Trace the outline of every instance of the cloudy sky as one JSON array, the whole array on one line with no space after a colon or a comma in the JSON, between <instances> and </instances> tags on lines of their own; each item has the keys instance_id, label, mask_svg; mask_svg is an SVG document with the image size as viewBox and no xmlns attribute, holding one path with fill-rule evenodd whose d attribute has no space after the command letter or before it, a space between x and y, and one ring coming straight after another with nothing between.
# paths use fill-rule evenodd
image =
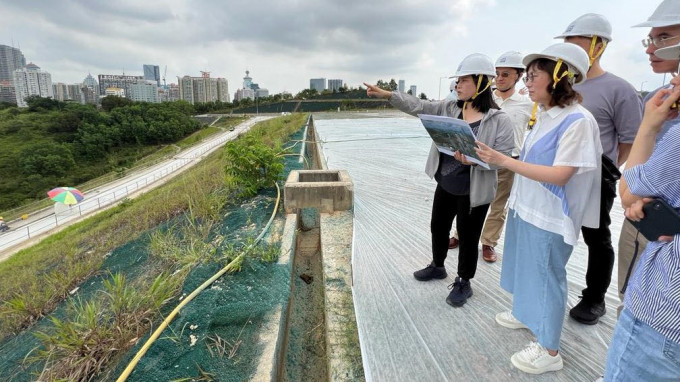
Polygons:
<instances>
[{"instance_id":1,"label":"cloudy sky","mask_svg":"<svg viewBox=\"0 0 680 382\"><path fill-rule=\"evenodd\" d=\"M649 17L661 0L571 0L567 2L551 0L295 0L282 1L262 0L177 0L155 1L0 0L0 44L19 46L26 58L52 74L52 82L78 83L89 73L142 75L142 64L158 64L162 73L167 65L167 83L177 83L176 76L199 76L201 69L228 80L232 97L248 69L253 80L272 94L288 91L294 94L309 87L309 78L341 78L348 86L357 87L364 81L374 83L379 79L403 79L431 98L445 98L452 73L464 56L474 52L484 53L494 58L507 50L518 50L526 54L539 51L557 41L552 38L561 33L573 19L587 12L602 13L613 25L613 39L602 59L603 68L626 79L636 88L650 90L663 84L663 75L653 74L640 41L649 32L648 28L630 28Z\"/></svg>"}]
</instances>

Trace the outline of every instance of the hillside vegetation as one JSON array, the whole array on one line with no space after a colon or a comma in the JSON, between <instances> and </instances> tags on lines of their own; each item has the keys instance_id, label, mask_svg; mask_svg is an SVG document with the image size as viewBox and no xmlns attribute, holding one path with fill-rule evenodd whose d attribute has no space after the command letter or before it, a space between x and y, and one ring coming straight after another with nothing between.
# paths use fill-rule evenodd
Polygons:
<instances>
[{"instance_id":1,"label":"hillside vegetation","mask_svg":"<svg viewBox=\"0 0 680 382\"><path fill-rule=\"evenodd\" d=\"M136 161L158 150L161 145L171 144L200 129L201 125L191 117L194 112L193 105L182 101L158 104L142 103L108 103L102 112L92 106L61 102L45 98L33 97L28 100L29 106L26 110L13 107L0 110L0 185L0 210L6 210L45 197L46 191L58 186L75 186L103 174L130 166Z\"/></svg>"}]
</instances>

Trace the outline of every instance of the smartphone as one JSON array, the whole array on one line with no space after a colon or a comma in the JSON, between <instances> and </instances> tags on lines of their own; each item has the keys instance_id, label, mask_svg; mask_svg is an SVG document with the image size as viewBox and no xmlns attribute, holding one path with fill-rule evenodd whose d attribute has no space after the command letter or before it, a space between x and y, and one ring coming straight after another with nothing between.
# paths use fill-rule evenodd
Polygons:
<instances>
[{"instance_id":1,"label":"smartphone","mask_svg":"<svg viewBox=\"0 0 680 382\"><path fill-rule=\"evenodd\" d=\"M680 213L668 203L661 199L654 199L643 206L644 218L637 222L627 219L632 224L636 227L641 234L650 241L657 241L660 236L673 236L680 233Z\"/></svg>"}]
</instances>

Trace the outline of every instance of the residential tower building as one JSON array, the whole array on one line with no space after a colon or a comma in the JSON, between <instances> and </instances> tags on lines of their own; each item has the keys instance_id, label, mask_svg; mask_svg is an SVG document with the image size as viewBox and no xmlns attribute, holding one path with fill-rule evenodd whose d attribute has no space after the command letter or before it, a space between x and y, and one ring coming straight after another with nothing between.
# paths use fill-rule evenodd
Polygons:
<instances>
[{"instance_id":1,"label":"residential tower building","mask_svg":"<svg viewBox=\"0 0 680 382\"><path fill-rule=\"evenodd\" d=\"M16 102L19 107L25 107L29 106L25 103L25 98L32 95L36 95L42 97L48 98L53 98L53 92L51 79L51 75L47 72L40 70L40 67L32 63L28 63L24 68L15 70L14 73L14 83L16 95Z\"/></svg>"}]
</instances>

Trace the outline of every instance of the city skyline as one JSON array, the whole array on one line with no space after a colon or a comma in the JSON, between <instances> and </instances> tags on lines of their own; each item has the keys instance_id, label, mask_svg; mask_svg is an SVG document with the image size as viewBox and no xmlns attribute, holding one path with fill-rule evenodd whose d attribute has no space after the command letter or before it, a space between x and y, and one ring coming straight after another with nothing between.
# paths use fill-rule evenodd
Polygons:
<instances>
[{"instance_id":1,"label":"city skyline","mask_svg":"<svg viewBox=\"0 0 680 382\"><path fill-rule=\"evenodd\" d=\"M556 1L528 0L516 5L489 0L432 1L422 4L410 2L379 2L338 4L334 2L302 0L292 4L264 1L256 3L176 0L143 3L124 1L111 4L65 0L55 10L47 0L30 2L2 2L0 9L6 20L0 27L0 43L21 48L26 60L51 73L55 82L78 83L88 74L119 73L143 75L142 64L157 65L162 70L167 66L167 79L208 71L237 85L247 68L272 95L286 91L294 94L308 87L310 78L342 78L349 87L358 87L364 81L374 83L378 80L406 79L406 86L415 85L430 98L446 97L450 76L461 59L472 52L482 52L494 58L508 50L518 50L525 54L541 50L559 40L554 40L572 20L586 12L603 13L612 22L614 39L602 58L604 68L626 79L637 89L650 90L663 84L663 75L653 75L640 41L648 32L648 28L630 28L650 16L660 0L647 4L632 0L613 2L593 2L575 0L566 8Z\"/></svg>"}]
</instances>

